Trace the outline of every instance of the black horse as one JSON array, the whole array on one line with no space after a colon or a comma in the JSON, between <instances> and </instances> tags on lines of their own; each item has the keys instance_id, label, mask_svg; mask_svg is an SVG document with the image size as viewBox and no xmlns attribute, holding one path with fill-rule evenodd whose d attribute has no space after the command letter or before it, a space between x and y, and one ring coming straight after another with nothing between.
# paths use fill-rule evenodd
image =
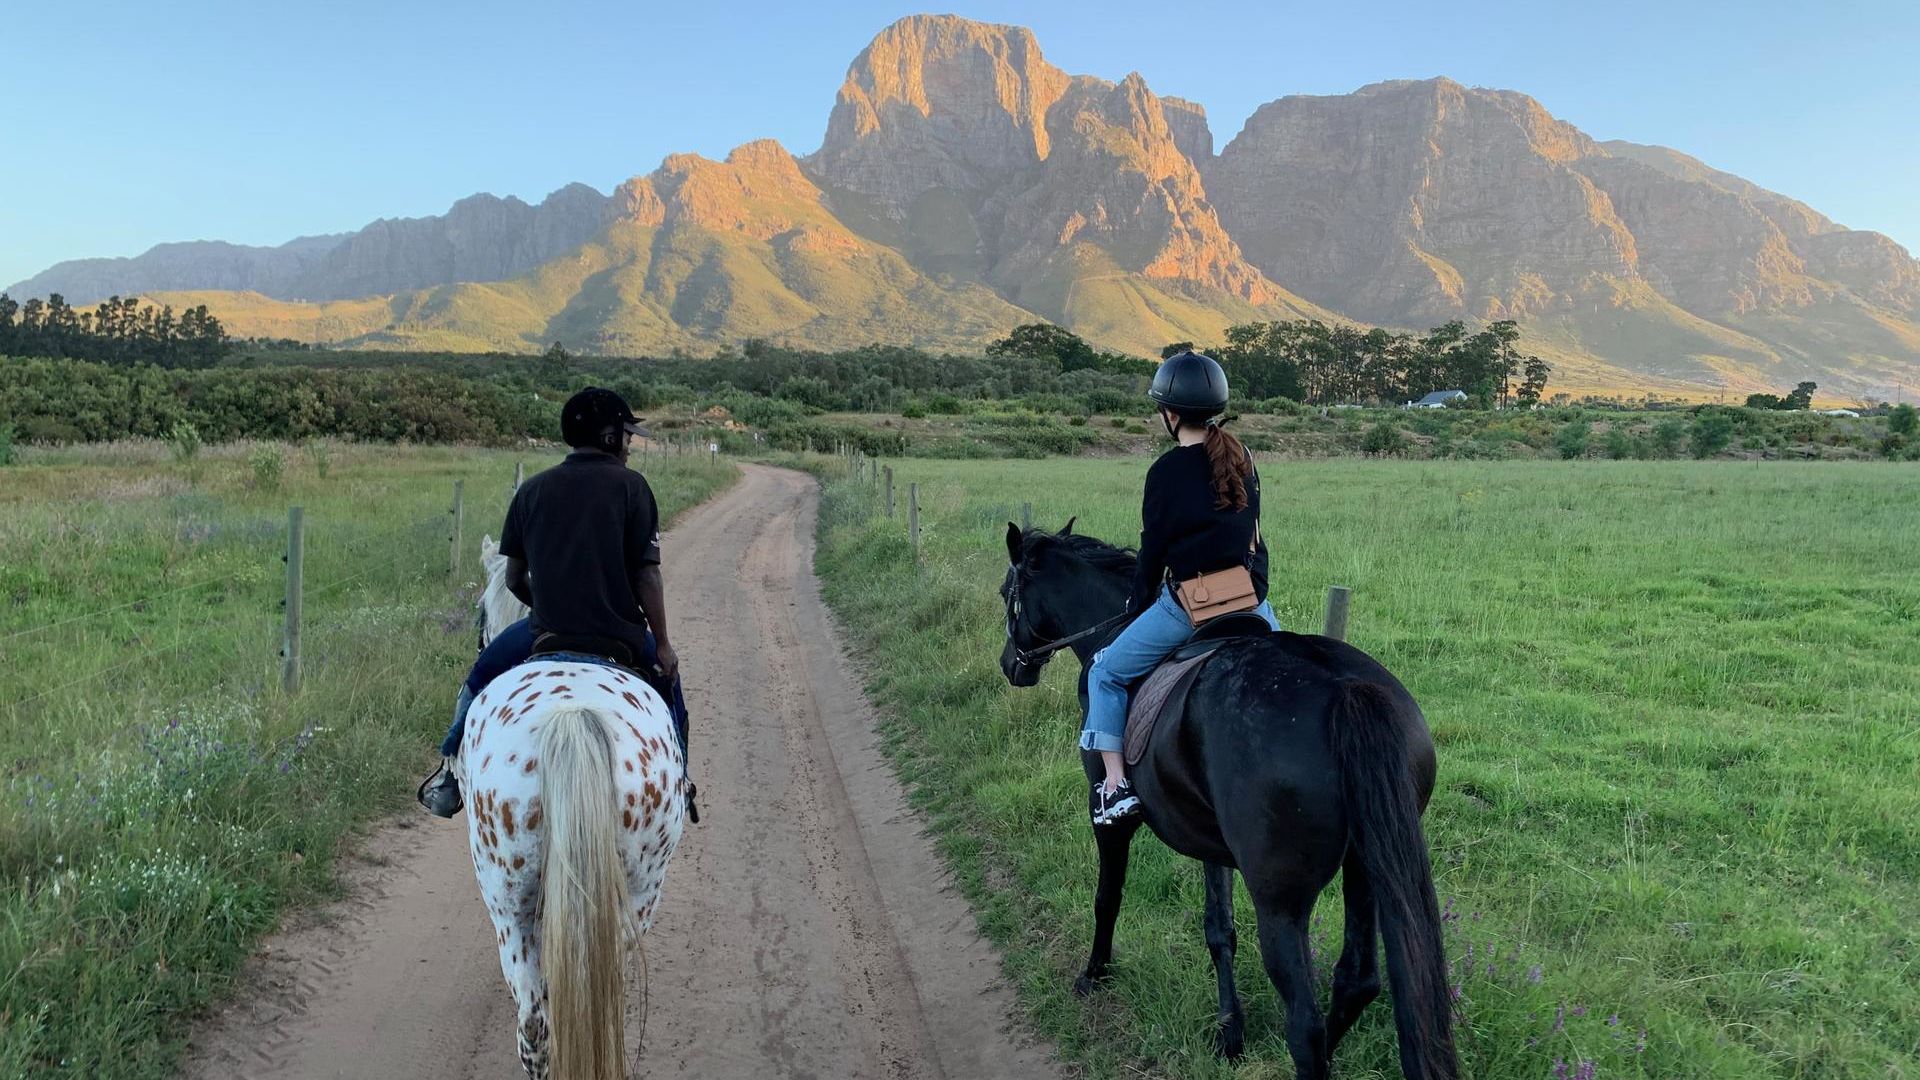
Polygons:
<instances>
[{"instance_id":1,"label":"black horse","mask_svg":"<svg viewBox=\"0 0 1920 1080\"><path fill-rule=\"evenodd\" d=\"M1244 1014L1234 982L1233 871L1241 871L1254 901L1263 962L1287 1009L1287 1040L1300 1080L1327 1078L1332 1053L1364 1008L1380 993L1376 932L1384 938L1403 1074L1410 1080L1452 1080L1458 1073L1440 919L1420 817L1435 782L1434 748L1423 715L1401 683L1373 658L1339 640L1281 632L1226 642L1194 683L1184 724L1157 733L1130 776L1145 808L1140 818L1095 830L1100 859L1092 952L1075 991L1089 994L1107 975L1132 838L1142 820L1172 849L1202 862L1206 896L1205 935L1219 981L1217 1048L1230 1059L1243 1051ZM1008 526L1009 568L1002 589L1008 617L1002 669L1013 686L1034 686L1051 653L1070 648L1081 660L1080 695L1086 705L1087 664L1116 633L1135 567L1134 554L1073 532L1071 520L1059 535ZM1344 870L1345 940L1333 979L1331 1015L1323 1016L1316 998L1307 942L1313 903L1337 870ZM1098 753L1082 754L1089 779L1105 775Z\"/></svg>"}]
</instances>

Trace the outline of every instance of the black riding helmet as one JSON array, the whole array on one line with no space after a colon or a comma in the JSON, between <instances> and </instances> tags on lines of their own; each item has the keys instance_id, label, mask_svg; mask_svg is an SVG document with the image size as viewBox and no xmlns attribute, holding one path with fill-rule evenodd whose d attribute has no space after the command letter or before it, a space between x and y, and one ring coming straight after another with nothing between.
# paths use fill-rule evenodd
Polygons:
<instances>
[{"instance_id":1,"label":"black riding helmet","mask_svg":"<svg viewBox=\"0 0 1920 1080\"><path fill-rule=\"evenodd\" d=\"M1171 410L1184 421L1203 422L1223 412L1228 404L1229 390L1226 375L1217 361L1203 354L1187 350L1163 360L1155 374L1149 392L1150 399Z\"/></svg>"},{"instance_id":2,"label":"black riding helmet","mask_svg":"<svg viewBox=\"0 0 1920 1080\"><path fill-rule=\"evenodd\" d=\"M563 439L571 447L600 449L617 452L619 444L616 432L620 430L645 437L648 433L620 395L612 390L596 387L588 387L572 396L563 407L561 423Z\"/></svg>"}]
</instances>

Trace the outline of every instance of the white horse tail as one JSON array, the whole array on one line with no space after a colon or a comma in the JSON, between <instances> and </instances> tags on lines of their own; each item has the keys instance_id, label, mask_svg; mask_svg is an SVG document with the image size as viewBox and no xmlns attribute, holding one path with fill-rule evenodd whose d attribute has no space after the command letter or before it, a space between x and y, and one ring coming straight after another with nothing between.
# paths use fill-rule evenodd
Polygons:
<instances>
[{"instance_id":1,"label":"white horse tail","mask_svg":"<svg viewBox=\"0 0 1920 1080\"><path fill-rule=\"evenodd\" d=\"M616 801L610 740L600 714L588 708L568 708L547 715L539 740L541 795L547 829L542 924L542 976L547 986L552 1080L623 1080L625 1055L623 958L629 915L627 882L617 843Z\"/></svg>"}]
</instances>

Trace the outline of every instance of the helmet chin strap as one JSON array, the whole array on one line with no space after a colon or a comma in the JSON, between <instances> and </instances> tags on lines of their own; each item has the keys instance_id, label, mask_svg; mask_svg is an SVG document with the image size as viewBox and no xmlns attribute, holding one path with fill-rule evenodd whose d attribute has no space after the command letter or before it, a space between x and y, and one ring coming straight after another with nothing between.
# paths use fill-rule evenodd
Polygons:
<instances>
[{"instance_id":1,"label":"helmet chin strap","mask_svg":"<svg viewBox=\"0 0 1920 1080\"><path fill-rule=\"evenodd\" d=\"M1168 409L1162 408L1160 414L1166 431L1170 438L1178 442L1177 426L1171 418L1171 414Z\"/></svg>"}]
</instances>

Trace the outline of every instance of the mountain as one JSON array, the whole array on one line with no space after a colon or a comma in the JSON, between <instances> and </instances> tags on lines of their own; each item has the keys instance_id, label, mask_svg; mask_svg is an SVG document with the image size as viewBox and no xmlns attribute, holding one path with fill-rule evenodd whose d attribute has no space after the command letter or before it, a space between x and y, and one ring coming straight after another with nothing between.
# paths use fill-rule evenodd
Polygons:
<instances>
[{"instance_id":1,"label":"mountain","mask_svg":"<svg viewBox=\"0 0 1920 1080\"><path fill-rule=\"evenodd\" d=\"M351 345L530 351L558 339L576 348L626 353L705 348L751 336L823 348L887 341L972 350L1020 322L1049 319L1107 346L1151 355L1168 340L1216 341L1236 321L1311 317L1417 329L1447 320L1519 319L1525 346L1556 362L1555 389L1739 394L1814 379L1835 396L1920 388L1920 262L1884 235L1846 229L1803 204L1666 148L1593 140L1523 94L1436 80L1379 83L1342 96L1287 96L1261 107L1219 151L1202 107L1155 94L1137 73L1116 82L1064 72L1046 61L1031 31L943 16L910 16L883 30L851 63L817 151L799 158L770 140L745 144L720 162L679 154L607 195L573 184L535 206L485 195L462 200L441 217L379 221L357 232L259 249L212 243L164 245L134 259L66 262L10 289L17 296L61 292L78 302L135 292L178 305L206 302L237 332Z\"/></svg>"}]
</instances>

